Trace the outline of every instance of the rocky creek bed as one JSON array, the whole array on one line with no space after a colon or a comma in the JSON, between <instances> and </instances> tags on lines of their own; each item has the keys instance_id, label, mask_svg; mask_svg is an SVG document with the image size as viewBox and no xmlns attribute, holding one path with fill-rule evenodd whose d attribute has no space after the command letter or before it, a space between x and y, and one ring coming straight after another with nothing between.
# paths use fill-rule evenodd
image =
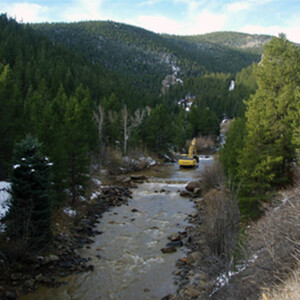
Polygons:
<instances>
[{"instance_id":1,"label":"rocky creek bed","mask_svg":"<svg viewBox=\"0 0 300 300\"><path fill-rule=\"evenodd\" d=\"M67 233L62 232L55 236L51 251L46 255L42 255L25 258L20 262L10 264L5 256L0 257L0 299L15 299L24 294L29 293L37 289L42 285L50 287L57 287L66 284L58 279L73 273L92 271L94 267L90 262L90 258L84 258L77 254L77 250L84 247L88 247L88 244L92 243L95 236L103 233L95 229L99 219L104 212L115 206L125 205L131 196L131 192L128 187L108 186L102 188L100 193L89 205L85 213L70 229Z\"/></svg>"},{"instance_id":2,"label":"rocky creek bed","mask_svg":"<svg viewBox=\"0 0 300 300\"><path fill-rule=\"evenodd\" d=\"M15 299L20 295L32 292L37 289L42 285L55 288L68 283L62 282L60 278L76 273L87 272L92 271L94 267L89 258L84 258L79 255L77 250L83 248L88 248L90 244L94 242L93 238L103 233L96 229L99 219L103 213L113 207L126 204L132 193L128 187L133 188L138 184L143 182L147 177L141 176L134 176L131 178L127 177L117 178L120 183L129 187L111 186L102 188L101 192L88 208L84 216L81 217L70 230L68 234L61 233L56 236L53 243L53 251L47 255L32 257L25 260L21 263L12 267L6 265L5 259L2 259L3 271L0 275L0 299ZM176 263L177 269L173 272L175 280L175 285L178 286L176 293L167 295L162 299L207 299L215 287L215 273L211 272L210 265L207 261L206 255L207 251L201 226L203 215L203 202L198 182L192 182L186 186L185 190L178 191L182 197L186 197L195 203L195 212L189 216L190 225L185 230L169 236L169 241L161 251L166 255L175 251L179 247L183 246L189 250L188 254L180 258ZM164 190L156 192L164 192Z\"/></svg>"},{"instance_id":3,"label":"rocky creek bed","mask_svg":"<svg viewBox=\"0 0 300 300\"><path fill-rule=\"evenodd\" d=\"M187 255L179 259L176 264L177 269L174 273L178 286L177 293L166 295L162 300L178 300L201 299L208 299L213 291L216 287L216 273L212 270L210 261L208 261L208 249L204 237L204 233L201 225L204 215L204 202L201 196L200 183L195 181L188 184L185 189L180 192L181 196L191 199L194 203L196 211L189 217L190 226L187 227L185 232L180 232L168 238L172 241L180 241L182 246L188 249Z\"/></svg>"}]
</instances>

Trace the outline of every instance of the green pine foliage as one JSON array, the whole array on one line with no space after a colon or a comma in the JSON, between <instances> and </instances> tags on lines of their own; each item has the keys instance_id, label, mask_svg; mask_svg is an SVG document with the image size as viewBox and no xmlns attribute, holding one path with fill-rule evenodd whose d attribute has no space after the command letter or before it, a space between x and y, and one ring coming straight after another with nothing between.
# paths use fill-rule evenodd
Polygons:
<instances>
[{"instance_id":1,"label":"green pine foliage","mask_svg":"<svg viewBox=\"0 0 300 300\"><path fill-rule=\"evenodd\" d=\"M11 179L12 200L11 200L7 217L7 234L13 241L22 242L27 249L37 250L47 244L51 239L51 213L53 197L51 190L51 168L52 164L47 157L45 157L41 151L41 145L36 139L29 135L21 142L15 146L13 160L14 164Z\"/></svg>"},{"instance_id":2,"label":"green pine foliage","mask_svg":"<svg viewBox=\"0 0 300 300\"><path fill-rule=\"evenodd\" d=\"M238 176L239 163L242 153L244 145L246 133L245 123L245 119L241 118L238 118L233 120L228 131L226 135L226 141L224 145L220 150L220 155L219 157L222 164L225 172L231 184L235 185L239 183L240 179Z\"/></svg>"},{"instance_id":3,"label":"green pine foliage","mask_svg":"<svg viewBox=\"0 0 300 300\"><path fill-rule=\"evenodd\" d=\"M282 35L280 38L274 38L266 45L262 62L256 69L256 75L258 83L258 89L247 104L247 135L241 167L241 176L263 189L271 185L280 185L290 182L290 166L295 157L295 150L292 142L293 130L292 124L295 119L298 107L298 103L295 97L295 90L300 85L300 80L298 76L300 68L300 59L299 50Z\"/></svg>"},{"instance_id":4,"label":"green pine foliage","mask_svg":"<svg viewBox=\"0 0 300 300\"><path fill-rule=\"evenodd\" d=\"M278 38L274 38L265 46L262 61L254 67L254 73L258 87L257 91L251 95L249 100L245 101L246 109L246 120L245 127L242 119L234 121L224 148L221 152L221 159L229 177L238 178L241 188L239 196L241 211L245 216L256 217L260 212L260 203L267 200L269 194L274 188L283 186L292 182L292 164L296 157L297 140L297 133L299 129L299 100L297 92L300 85L299 73L300 69L300 52L298 48L287 40L283 34ZM250 92L256 84L253 79L243 86L248 86Z\"/></svg>"}]
</instances>

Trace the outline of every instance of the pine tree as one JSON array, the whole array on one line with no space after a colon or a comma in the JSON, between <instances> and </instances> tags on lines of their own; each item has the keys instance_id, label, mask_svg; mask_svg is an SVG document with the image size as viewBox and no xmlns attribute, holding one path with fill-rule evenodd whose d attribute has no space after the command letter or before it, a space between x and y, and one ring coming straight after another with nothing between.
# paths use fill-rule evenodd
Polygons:
<instances>
[{"instance_id":1,"label":"pine tree","mask_svg":"<svg viewBox=\"0 0 300 300\"><path fill-rule=\"evenodd\" d=\"M290 173L291 163L295 157L295 148L292 142L293 132L293 121L297 116L298 104L295 97L295 91L300 84L300 80L298 76L300 68L300 58L299 51L296 46L286 40L285 36L282 35L278 38L274 38L266 45L262 62L256 68L256 74L258 85L258 91L252 96L247 104L247 110L246 114L247 122L246 126L247 132L243 154L240 161L239 173L243 181L244 194L256 199L258 201L262 199L262 195L272 186L285 184L290 182Z\"/></svg>"},{"instance_id":2,"label":"pine tree","mask_svg":"<svg viewBox=\"0 0 300 300\"><path fill-rule=\"evenodd\" d=\"M52 203L51 180L51 169L52 163L45 157L41 151L41 144L29 134L24 140L15 146L13 160L14 165L11 177L12 187L12 197L7 218L7 234L15 241L22 241L27 248L36 250L45 245L51 239L51 213Z\"/></svg>"},{"instance_id":3,"label":"pine tree","mask_svg":"<svg viewBox=\"0 0 300 300\"><path fill-rule=\"evenodd\" d=\"M228 177L230 181L235 182L239 182L238 176L239 158L241 157L246 133L245 126L245 120L240 118L233 120L228 131L226 135L226 141L224 145L220 150L220 160Z\"/></svg>"},{"instance_id":4,"label":"pine tree","mask_svg":"<svg viewBox=\"0 0 300 300\"><path fill-rule=\"evenodd\" d=\"M89 174L89 166L90 160L89 151L93 149L97 141L97 132L93 117L92 103L89 95L89 91L81 86L79 86L72 97L71 96L67 103L65 115L65 142L67 157L67 167L68 181L71 191L72 201L74 202L78 197L84 193Z\"/></svg>"}]
</instances>

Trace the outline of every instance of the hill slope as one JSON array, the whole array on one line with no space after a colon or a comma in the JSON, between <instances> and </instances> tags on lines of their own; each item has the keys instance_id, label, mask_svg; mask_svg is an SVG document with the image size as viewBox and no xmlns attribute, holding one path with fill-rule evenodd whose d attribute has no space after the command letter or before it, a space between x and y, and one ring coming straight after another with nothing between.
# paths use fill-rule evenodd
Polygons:
<instances>
[{"instance_id":1,"label":"hill slope","mask_svg":"<svg viewBox=\"0 0 300 300\"><path fill-rule=\"evenodd\" d=\"M218 72L235 73L254 62L260 60L263 45L271 37L230 32L221 32L204 35L183 37L179 36L156 34L141 28L109 21L87 21L89 22L68 23L36 24L32 25L34 29L46 34L55 43L61 43L85 55L93 62L99 62L109 69L128 74L142 76L151 74L161 78L175 71L180 71L180 76L191 75L201 75L207 72Z\"/></svg>"}]
</instances>

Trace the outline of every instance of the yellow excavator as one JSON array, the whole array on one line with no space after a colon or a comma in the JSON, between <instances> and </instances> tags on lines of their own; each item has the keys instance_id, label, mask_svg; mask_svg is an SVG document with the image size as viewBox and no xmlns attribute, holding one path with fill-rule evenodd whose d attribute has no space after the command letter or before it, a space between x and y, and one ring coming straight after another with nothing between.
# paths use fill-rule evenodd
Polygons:
<instances>
[{"instance_id":1,"label":"yellow excavator","mask_svg":"<svg viewBox=\"0 0 300 300\"><path fill-rule=\"evenodd\" d=\"M196 139L195 137L192 141L188 151L188 154L182 154L179 160L178 161L179 166L182 167L195 167L199 161L199 159L197 155L196 146Z\"/></svg>"}]
</instances>

